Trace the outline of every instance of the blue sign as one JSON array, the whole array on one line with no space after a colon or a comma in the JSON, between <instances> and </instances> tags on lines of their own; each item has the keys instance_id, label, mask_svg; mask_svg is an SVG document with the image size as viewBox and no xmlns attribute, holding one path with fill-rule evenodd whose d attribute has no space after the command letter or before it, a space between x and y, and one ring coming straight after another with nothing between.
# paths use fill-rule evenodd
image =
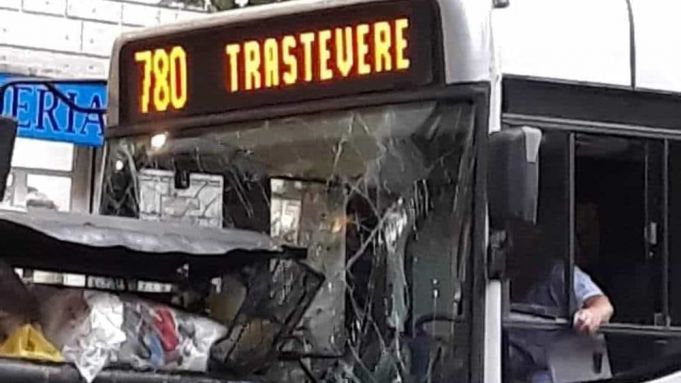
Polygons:
<instances>
[{"instance_id":1,"label":"blue sign","mask_svg":"<svg viewBox=\"0 0 681 383\"><path fill-rule=\"evenodd\" d=\"M2 114L16 118L18 123L18 130L17 135L21 137L66 142L80 145L93 146L99 146L103 145L105 120L103 113L85 113L71 107L42 84L20 84L9 86L4 93ZM101 109L106 107L107 98L106 86L102 84L84 83L76 81L55 83L56 88L74 104L81 108L92 108ZM22 77L0 74L0 86L11 80L27 79Z\"/></svg>"}]
</instances>

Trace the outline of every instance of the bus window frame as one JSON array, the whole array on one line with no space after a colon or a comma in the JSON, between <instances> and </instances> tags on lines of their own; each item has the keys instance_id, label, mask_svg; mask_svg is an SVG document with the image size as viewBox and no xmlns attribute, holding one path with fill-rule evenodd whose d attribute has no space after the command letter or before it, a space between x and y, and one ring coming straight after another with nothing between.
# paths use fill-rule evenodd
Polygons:
<instances>
[{"instance_id":1,"label":"bus window frame","mask_svg":"<svg viewBox=\"0 0 681 383\"><path fill-rule=\"evenodd\" d=\"M605 335L621 335L633 337L660 338L669 341L681 339L681 325L671 325L670 295L671 291L670 272L669 217L671 213L669 172L670 152L670 141L681 143L681 130L671 131L665 128L553 117L537 116L526 114L502 113L502 126L529 126L552 132L562 131L569 134L570 165L567 176L570 182L569 213L570 230L569 241L569 256L566 262L566 280L571 282L565 284L565 290L570 292L574 276L575 206L575 189L574 170L575 156L574 147L576 134L582 133L655 140L663 143L662 196L662 219L660 231L662 246L660 267L662 278L659 294L662 300L661 304L665 323L659 325L655 319L654 324L606 323L601 326L598 332ZM512 319L510 315L511 301L509 291L509 280L502 280L502 286L505 291L502 295L502 350L501 366L503 376L510 376L508 329L547 331L568 330L573 329L573 321L568 318L556 318L552 320L537 321ZM636 367L632 370L627 370L613 379L624 382L636 382L660 378L680 370L677 361L679 353L672 353L659 361ZM567 295L572 306L574 297L571 293ZM649 205L646 200L646 214ZM649 186L646 184L646 195Z\"/></svg>"},{"instance_id":2,"label":"bus window frame","mask_svg":"<svg viewBox=\"0 0 681 383\"><path fill-rule=\"evenodd\" d=\"M670 289L669 272L670 247L669 242L669 164L670 142L681 142L681 94L655 91L648 89L566 81L518 75L504 75L503 86L502 124L513 126L531 126L548 131L564 131L574 133L596 134L657 140L664 143L663 180L663 216L660 234L662 235L662 264L665 270L661 283L667 293L661 292L666 300L662 305L665 311L669 310L669 293ZM652 331L661 336L675 336L681 326L653 325L627 325L626 329L641 333ZM604 333L616 333L624 329L617 324L606 324L601 328ZM554 329L570 328L569 324L551 324L547 326ZM515 327L521 324L509 320L505 315L503 324ZM504 297L504 314L508 313L509 299ZM530 323L520 326L533 327Z\"/></svg>"},{"instance_id":3,"label":"bus window frame","mask_svg":"<svg viewBox=\"0 0 681 383\"><path fill-rule=\"evenodd\" d=\"M501 115L504 126L530 126L547 131L562 131L568 133L572 138L569 142L571 155L568 177L570 182L569 219L571 229L570 242L570 255L566 262L568 266L566 273L571 275L568 281L572 281L574 270L574 220L575 210L574 191L575 187L574 172L574 136L579 133L594 134L632 138L645 138L659 141L664 144L664 159L668 158L670 141L681 142L681 130L671 134L666 128L663 135L659 128L636 125L618 124L595 121L578 120L562 118L505 113ZM661 304L668 315L669 305L669 243L669 188L668 161L664 161L663 186L663 219L661 224L663 281L664 288L658 292L666 301ZM651 336L675 338L681 337L681 325L636 324L612 322L601 325L599 332L606 334L623 334L635 336ZM511 306L510 297L507 293L502 303L505 308L502 322L504 330L512 329L557 330L572 328L572 321L567 318L557 318L552 321L532 321L511 319L509 315ZM565 284L568 291L571 284Z\"/></svg>"},{"instance_id":4,"label":"bus window frame","mask_svg":"<svg viewBox=\"0 0 681 383\"><path fill-rule=\"evenodd\" d=\"M368 107L378 107L393 104L434 101L473 102L480 106L480 101L485 100L485 105L490 104L486 100L489 89L489 83L469 83L446 86L430 86L421 88L417 90L404 90L356 95L300 102L291 104L275 105L244 109L215 114L191 117L185 117L163 122L163 129L169 132L199 129L231 124L262 121L271 119ZM159 124L153 121L135 124L107 126L106 139L158 133Z\"/></svg>"}]
</instances>

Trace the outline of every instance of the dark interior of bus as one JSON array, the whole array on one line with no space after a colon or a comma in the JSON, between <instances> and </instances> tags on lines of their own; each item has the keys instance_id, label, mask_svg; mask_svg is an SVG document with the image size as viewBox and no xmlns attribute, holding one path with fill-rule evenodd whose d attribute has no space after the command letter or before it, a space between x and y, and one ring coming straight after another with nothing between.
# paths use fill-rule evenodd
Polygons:
<instances>
[{"instance_id":1,"label":"dark interior of bus","mask_svg":"<svg viewBox=\"0 0 681 383\"><path fill-rule=\"evenodd\" d=\"M589 274L611 300L616 310L612 322L651 324L654 317L656 303L654 264L655 260L647 257L644 234L646 206L646 142L624 138L581 135L577 137L575 168L576 232L579 246L583 256L576 260L577 265ZM634 339L606 335L613 374L631 369L634 362L641 362L642 347L651 347L650 339Z\"/></svg>"}]
</instances>

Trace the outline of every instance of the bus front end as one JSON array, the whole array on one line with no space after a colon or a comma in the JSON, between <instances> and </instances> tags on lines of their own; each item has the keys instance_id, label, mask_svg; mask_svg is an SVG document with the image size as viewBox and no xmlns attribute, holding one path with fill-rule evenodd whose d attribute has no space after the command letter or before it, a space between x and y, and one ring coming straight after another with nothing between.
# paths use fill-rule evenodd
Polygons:
<instances>
[{"instance_id":1,"label":"bus front end","mask_svg":"<svg viewBox=\"0 0 681 383\"><path fill-rule=\"evenodd\" d=\"M263 307L243 316L245 294L262 287L241 276L236 289L197 288L201 310L229 327L234 347L215 349L212 357L219 372L279 382L328 381L378 382L399 381L426 382L482 380L484 296L484 256L484 172L480 168L490 120L492 51L489 26L492 4L448 0L420 1L300 1L227 12L189 23L132 33L117 40L111 72L107 141L99 203L100 214L266 233L284 245L305 249L304 263L324 277L322 283L300 317L281 316L276 307ZM285 267L272 274L284 282L273 294L288 302L302 286ZM243 330L259 324L255 335ZM217 285L231 285L226 275Z\"/></svg>"}]
</instances>

